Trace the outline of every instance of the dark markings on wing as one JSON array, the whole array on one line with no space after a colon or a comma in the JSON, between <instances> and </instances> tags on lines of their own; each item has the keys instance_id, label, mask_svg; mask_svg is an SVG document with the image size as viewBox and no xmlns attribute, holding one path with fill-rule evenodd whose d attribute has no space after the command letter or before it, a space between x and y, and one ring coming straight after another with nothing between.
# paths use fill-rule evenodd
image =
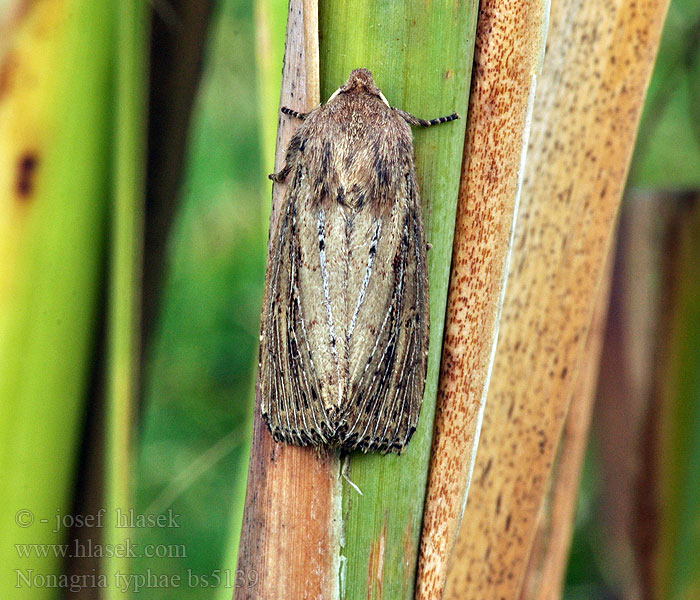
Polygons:
<instances>
[{"instance_id":1,"label":"dark markings on wing","mask_svg":"<svg viewBox=\"0 0 700 600\"><path fill-rule=\"evenodd\" d=\"M302 268L300 242L296 229L297 206L295 198L290 196L282 220L269 271L268 294L265 299L264 315L260 351L262 414L275 440L300 445L310 445L333 444L332 434L335 427L330 425L327 413L322 403L319 384L306 331L306 323L299 293L299 269ZM294 175L299 178L302 173L298 172Z\"/></svg>"},{"instance_id":2,"label":"dark markings on wing","mask_svg":"<svg viewBox=\"0 0 700 600\"><path fill-rule=\"evenodd\" d=\"M404 216L400 242L397 247L393 262L393 290L387 306L381 307L368 303L364 310L374 310L385 316L376 335L374 347L369 354L360 378L350 382L349 397L338 434L339 444L346 451L400 451L408 443L416 428L423 396L427 364L427 352L429 331L428 294L424 236L416 204L418 200L416 192L409 184L409 208Z\"/></svg>"},{"instance_id":3,"label":"dark markings on wing","mask_svg":"<svg viewBox=\"0 0 700 600\"><path fill-rule=\"evenodd\" d=\"M318 377L313 360L313 349L309 345L303 308L298 289L299 269L304 267L301 260L300 240L296 230L296 203L291 197L280 227L277 250L270 273L270 297L267 301L267 316L261 348L261 381L263 397L263 415L276 440L303 445L332 445L347 451L399 451L408 443L417 425L425 382L429 325L427 312L428 296L425 248L415 192L409 185L407 192L412 198L403 217L400 235L392 263L392 289L386 307L365 301L360 308L359 319L363 310L372 310L384 316L361 375L357 381L351 381L347 399L336 414L330 415L323 405ZM368 257L377 251L373 243L368 249Z\"/></svg>"}]
</instances>

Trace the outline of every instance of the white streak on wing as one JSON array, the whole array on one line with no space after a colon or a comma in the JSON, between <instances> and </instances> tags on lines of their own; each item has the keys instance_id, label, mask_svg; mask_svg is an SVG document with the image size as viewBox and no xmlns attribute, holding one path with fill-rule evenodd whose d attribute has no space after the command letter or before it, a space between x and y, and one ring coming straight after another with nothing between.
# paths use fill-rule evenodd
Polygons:
<instances>
[{"instance_id":1,"label":"white streak on wing","mask_svg":"<svg viewBox=\"0 0 700 600\"><path fill-rule=\"evenodd\" d=\"M332 312L330 297L330 289L326 262L325 243L325 211L321 208L319 212L318 230L320 257L321 272L323 283L323 287L331 341L332 352L336 362L338 373L338 405L340 405L342 400L342 382L336 342L336 336Z\"/></svg>"},{"instance_id":2,"label":"white streak on wing","mask_svg":"<svg viewBox=\"0 0 700 600\"><path fill-rule=\"evenodd\" d=\"M299 433L300 430L298 421L297 412L300 413L305 432L310 430L306 421L306 412L303 408L298 412L293 399L291 405L295 407L294 418L296 428L295 433L300 440L300 441L304 441ZM291 333L295 341L299 357L301 357L301 348L296 330L293 326L291 329ZM301 368L300 372L307 390L308 388L308 384L305 369ZM294 282L294 292L295 296L292 301L295 302L299 297L298 286ZM299 312L299 317L303 328L303 315L301 312L301 307L297 304ZM291 364L289 368L293 368Z\"/></svg>"},{"instance_id":3,"label":"white streak on wing","mask_svg":"<svg viewBox=\"0 0 700 600\"><path fill-rule=\"evenodd\" d=\"M317 378L312 358L312 352L309 343L309 339L305 324L304 316L302 310L301 303L299 303L300 322L303 334L304 341L309 359L310 368L313 375ZM327 443L327 440L323 434L319 421L318 421L312 398L308 398L309 404L312 408L311 413L319 437L323 443ZM304 380L308 394L311 394L312 386L314 384L309 383L304 369L299 369ZM299 298L298 288L294 287ZM324 409L324 418L328 419ZM324 408L322 402L321 404L322 411Z\"/></svg>"},{"instance_id":4,"label":"white streak on wing","mask_svg":"<svg viewBox=\"0 0 700 600\"><path fill-rule=\"evenodd\" d=\"M367 371L372 363L375 354L381 341L384 330L391 314L391 310L387 311L379 331L376 337L376 341L364 367L362 377L364 378ZM357 416L352 426L348 428L348 435L354 432L361 417L361 414L365 409L370 400L370 394L364 394L361 400L357 398L357 401L361 401L362 405L357 412ZM373 389L376 378L376 368L375 372L372 376L372 379L367 389ZM388 344L384 348L382 355L382 360L386 355Z\"/></svg>"},{"instance_id":5,"label":"white streak on wing","mask_svg":"<svg viewBox=\"0 0 700 600\"><path fill-rule=\"evenodd\" d=\"M392 344L388 344L383 356L385 356L387 350L390 345L394 347L396 353L396 345L400 336L403 325L402 321L404 317L403 312L403 290L405 282L405 273L406 267L405 258L401 262L401 267L398 284L396 291L396 319L395 328L390 339ZM385 407L387 403L389 389L383 395L379 409L377 421L372 432L372 438L376 439L378 428L383 419L388 421L384 415ZM404 240L407 239L408 233L406 223L404 223ZM391 372L389 375L390 386L395 372ZM362 434L363 439L366 435L369 421ZM404 362L409 358L407 352L404 356ZM402 242L400 247L402 248L402 254L405 250ZM394 361L394 371L398 363Z\"/></svg>"},{"instance_id":6,"label":"white streak on wing","mask_svg":"<svg viewBox=\"0 0 700 600\"><path fill-rule=\"evenodd\" d=\"M358 301L347 334L348 340L352 335L355 328L358 315L365 298L366 292L371 275L376 254L376 250L381 230L382 223L380 218L378 222L371 244L369 257L364 280L362 286L358 299Z\"/></svg>"},{"instance_id":7,"label":"white streak on wing","mask_svg":"<svg viewBox=\"0 0 700 600\"><path fill-rule=\"evenodd\" d=\"M291 269L289 275L289 289L287 301L286 326L286 336L284 341L285 345L288 341L290 330L293 326L290 321L290 314L289 309L292 305L294 298L293 299L294 287L293 282L296 281L297 273L297 266L294 260L290 260ZM284 404L284 409L287 426L287 433L292 436L292 429L289 415L291 410L292 396L293 392L290 385L288 377L283 377L282 380L284 391L281 396L282 399L280 404ZM291 369L289 353L285 351L286 368ZM292 215L292 227L295 232L297 227L296 215ZM290 386L289 392L287 393L287 386Z\"/></svg>"}]
</instances>

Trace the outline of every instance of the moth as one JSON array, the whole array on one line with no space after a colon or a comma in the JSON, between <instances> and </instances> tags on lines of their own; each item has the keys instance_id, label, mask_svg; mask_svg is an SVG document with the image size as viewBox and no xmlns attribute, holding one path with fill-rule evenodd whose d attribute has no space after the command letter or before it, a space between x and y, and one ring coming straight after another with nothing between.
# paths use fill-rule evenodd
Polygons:
<instances>
[{"instance_id":1,"label":"moth","mask_svg":"<svg viewBox=\"0 0 700 600\"><path fill-rule=\"evenodd\" d=\"M368 69L356 69L326 104L305 115L284 107L282 113L303 120L289 144L283 168L269 177L275 182L288 184L278 225L270 239L260 343L261 414L275 440L298 445L330 446L345 451L402 451L416 430L425 386L429 339L429 300L426 239L414 164L411 125L429 126L458 119L457 114L426 121L389 105Z\"/></svg>"}]
</instances>

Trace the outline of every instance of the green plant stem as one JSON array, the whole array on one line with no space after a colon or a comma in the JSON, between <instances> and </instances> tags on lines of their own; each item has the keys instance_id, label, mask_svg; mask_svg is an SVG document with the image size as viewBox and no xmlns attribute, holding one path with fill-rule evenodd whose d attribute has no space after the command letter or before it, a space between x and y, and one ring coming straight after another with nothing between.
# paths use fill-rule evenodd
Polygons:
<instances>
[{"instance_id":1,"label":"green plant stem","mask_svg":"<svg viewBox=\"0 0 700 600\"><path fill-rule=\"evenodd\" d=\"M430 451L457 198L463 147L477 7L477 2L455 3L442 1L428 4L412 2L399 6L368 0L349 2L334 0L321 5L319 19L321 89L322 102L345 81L353 68L368 67L391 104L424 118L433 118L457 111L463 120L427 130L414 130L417 172L423 201L427 237L432 246L429 255L431 322L429 369L423 406L418 430L403 455L351 455L346 473L352 484L345 480L342 491L345 528L345 546L341 550L340 593L345 598L412 598Z\"/></svg>"},{"instance_id":2,"label":"green plant stem","mask_svg":"<svg viewBox=\"0 0 700 600\"><path fill-rule=\"evenodd\" d=\"M117 48L117 68L114 172L108 327L108 341L105 499L109 526L105 532L106 543L116 546L129 543L130 528L116 526L115 519L118 510L125 514L133 505L132 488L134 440L134 419L138 405L140 341L141 292L146 146L148 59L149 53L148 36L150 17L149 5L141 0L116 0L118 25ZM103 569L108 578L108 598L122 598L123 592L116 585L116 573L131 573L127 556L106 557Z\"/></svg>"},{"instance_id":3,"label":"green plant stem","mask_svg":"<svg viewBox=\"0 0 700 600\"><path fill-rule=\"evenodd\" d=\"M109 170L112 58L114 35L113 4L88 0L67 0L59 2L29 3L13 25L18 30L6 38L3 30L0 69L5 73L5 42L11 45L15 74L4 88L0 110L1 182L14 182L16 162L29 151L33 156L33 170L22 198L14 198L15 184L0 188L0 277L3 283L0 295L0 471L0 509L4 526L0 541L0 598L41 600L56 597L60 591L33 578L60 574L63 560L57 555L19 557L16 544L63 544L67 531L55 518L69 513L84 405L93 359L92 353L105 247ZM33 518L32 523L15 521L18 511ZM34 587L18 580L18 571L28 575Z\"/></svg>"}]
</instances>

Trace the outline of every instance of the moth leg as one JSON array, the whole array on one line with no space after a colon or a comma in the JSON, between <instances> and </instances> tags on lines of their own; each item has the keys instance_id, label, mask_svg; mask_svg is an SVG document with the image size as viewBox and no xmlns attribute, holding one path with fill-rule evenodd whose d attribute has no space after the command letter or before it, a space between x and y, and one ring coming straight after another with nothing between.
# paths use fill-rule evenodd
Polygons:
<instances>
[{"instance_id":1,"label":"moth leg","mask_svg":"<svg viewBox=\"0 0 700 600\"><path fill-rule=\"evenodd\" d=\"M285 181L288 175L292 168L287 164L277 173L272 173L268 175L269 179L277 183L281 183Z\"/></svg>"},{"instance_id":2,"label":"moth leg","mask_svg":"<svg viewBox=\"0 0 700 600\"><path fill-rule=\"evenodd\" d=\"M270 173L267 177L276 183L283 183L289 173L292 169L287 162L282 169L282 170L277 173Z\"/></svg>"},{"instance_id":3,"label":"moth leg","mask_svg":"<svg viewBox=\"0 0 700 600\"><path fill-rule=\"evenodd\" d=\"M282 107L281 112L287 115L297 118L301 120L304 120L308 114L309 113L301 113L287 107Z\"/></svg>"},{"instance_id":4,"label":"moth leg","mask_svg":"<svg viewBox=\"0 0 700 600\"><path fill-rule=\"evenodd\" d=\"M394 107L393 109L407 122L412 125L427 127L459 119L459 115L457 113L453 113L450 115L437 118L430 120L424 120L398 108Z\"/></svg>"},{"instance_id":5,"label":"moth leg","mask_svg":"<svg viewBox=\"0 0 700 600\"><path fill-rule=\"evenodd\" d=\"M301 127L293 136L289 143L286 154L284 167L277 173L273 173L267 176L276 183L283 183L296 163L298 156L302 149L305 141L302 136Z\"/></svg>"}]
</instances>

